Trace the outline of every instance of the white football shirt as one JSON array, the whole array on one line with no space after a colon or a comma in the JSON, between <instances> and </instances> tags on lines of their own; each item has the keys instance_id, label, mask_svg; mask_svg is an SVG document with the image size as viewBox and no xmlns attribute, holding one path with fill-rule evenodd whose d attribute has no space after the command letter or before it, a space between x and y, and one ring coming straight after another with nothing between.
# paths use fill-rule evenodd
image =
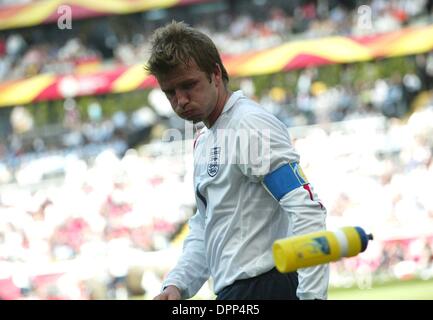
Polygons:
<instances>
[{"instance_id":1,"label":"white football shirt","mask_svg":"<svg viewBox=\"0 0 433 320\"><path fill-rule=\"evenodd\" d=\"M243 95L241 91L236 91L228 99L221 114L213 126L206 130L197 138L194 151L194 187L196 192L197 212L189 221L190 232L185 240L182 254L176 266L166 277L163 286L175 285L182 291L182 298L189 298L196 294L207 279L211 276L214 282L214 289L216 293L237 280L254 277L275 267L272 256L272 245L275 240L297 234L303 234L326 229L326 211L309 184L307 188L300 187L291 191L278 201L267 191L262 182L265 175L288 163L299 162L299 156L292 146L286 126L256 103ZM329 279L329 265L320 265L298 270L299 284L297 294L300 299L326 299Z\"/></svg>"}]
</instances>

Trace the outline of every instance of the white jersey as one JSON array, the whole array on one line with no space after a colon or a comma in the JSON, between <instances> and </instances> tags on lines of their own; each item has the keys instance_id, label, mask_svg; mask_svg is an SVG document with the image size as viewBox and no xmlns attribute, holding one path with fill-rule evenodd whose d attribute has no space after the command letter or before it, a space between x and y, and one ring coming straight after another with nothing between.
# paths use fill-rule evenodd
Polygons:
<instances>
[{"instance_id":1,"label":"white jersey","mask_svg":"<svg viewBox=\"0 0 433 320\"><path fill-rule=\"evenodd\" d=\"M182 298L189 298L196 294L206 280L212 276L216 293L237 280L254 277L270 270L275 266L272 255L272 245L275 240L295 234L304 234L325 229L326 210L322 205L310 186L296 188L277 201L263 185L263 176L288 163L299 162L299 156L291 144L287 128L276 118L253 101L244 96L240 90L232 94L226 103L221 114L213 126L198 137L194 151L194 183L198 211L189 221L190 232L185 240L182 254L176 266L168 275L162 286L175 285L181 290ZM329 276L329 265L321 265L298 270L299 283L297 293L299 299L326 299ZM258 148L266 152L255 152L254 160L261 160L261 166L249 158L245 162L246 144L245 139L239 137L239 132L253 133L258 131L263 132Z\"/></svg>"}]
</instances>

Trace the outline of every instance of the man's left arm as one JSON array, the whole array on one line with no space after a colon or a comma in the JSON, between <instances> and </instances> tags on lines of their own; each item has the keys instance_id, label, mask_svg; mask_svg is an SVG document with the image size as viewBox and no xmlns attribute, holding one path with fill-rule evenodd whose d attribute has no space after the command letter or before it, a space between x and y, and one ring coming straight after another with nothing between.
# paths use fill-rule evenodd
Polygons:
<instances>
[{"instance_id":1,"label":"man's left arm","mask_svg":"<svg viewBox=\"0 0 433 320\"><path fill-rule=\"evenodd\" d=\"M298 235L321 231L326 229L326 210L317 197L310 184L305 184L287 193L279 200L279 204L291 219L292 231L293 235ZM300 299L327 299L327 294L329 278L329 264L324 264L312 267L297 269L299 282L297 294Z\"/></svg>"},{"instance_id":2,"label":"man's left arm","mask_svg":"<svg viewBox=\"0 0 433 320\"><path fill-rule=\"evenodd\" d=\"M277 119L273 115L260 113L246 116L240 125L242 129L263 131L261 150L269 150L256 162L263 165L255 168L248 164L240 166L242 172L257 182L261 181L263 185L268 191L279 203L281 207L288 215L293 236L319 231L326 230L326 209L319 200L312 187L308 182L299 165L299 156L293 147L287 128ZM299 283L297 293L299 299L327 299L327 294L329 278L329 265L326 264L297 270Z\"/></svg>"}]
</instances>

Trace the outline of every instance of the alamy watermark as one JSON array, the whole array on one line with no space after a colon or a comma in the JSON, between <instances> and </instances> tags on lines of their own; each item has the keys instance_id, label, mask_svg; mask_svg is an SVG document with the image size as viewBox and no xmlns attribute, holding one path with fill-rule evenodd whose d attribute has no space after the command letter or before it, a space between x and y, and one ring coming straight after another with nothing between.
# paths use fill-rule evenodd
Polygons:
<instances>
[{"instance_id":1,"label":"alamy watermark","mask_svg":"<svg viewBox=\"0 0 433 320\"><path fill-rule=\"evenodd\" d=\"M67 29L72 29L72 8L68 5L62 5L57 8L57 12L59 16L57 20L57 24L58 28L62 30Z\"/></svg>"},{"instance_id":2,"label":"alamy watermark","mask_svg":"<svg viewBox=\"0 0 433 320\"><path fill-rule=\"evenodd\" d=\"M357 19L356 23L359 30L365 31L369 31L373 29L372 13L372 9L370 6L366 5L362 5L358 7L357 12Z\"/></svg>"},{"instance_id":3,"label":"alamy watermark","mask_svg":"<svg viewBox=\"0 0 433 320\"><path fill-rule=\"evenodd\" d=\"M239 129L224 129L208 130L203 137L199 137L197 141L196 149L199 149L194 158L195 165L202 166L206 166L209 176L215 176L221 166L234 164L240 166L241 170L248 175L261 175L269 172L271 161L271 129L259 129L241 128ZM193 141L194 133L194 126L189 122L185 121L185 127L184 131L176 129L169 129L165 131L162 137L162 141L166 143L174 142L182 150L177 150L178 153L185 154L189 154L193 152L194 145Z\"/></svg>"}]
</instances>

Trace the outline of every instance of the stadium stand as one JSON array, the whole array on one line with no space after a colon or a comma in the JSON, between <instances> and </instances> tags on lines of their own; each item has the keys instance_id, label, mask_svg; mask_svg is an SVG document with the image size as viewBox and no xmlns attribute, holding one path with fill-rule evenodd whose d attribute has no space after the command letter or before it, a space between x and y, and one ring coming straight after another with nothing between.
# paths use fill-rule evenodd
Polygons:
<instances>
[{"instance_id":1,"label":"stadium stand","mask_svg":"<svg viewBox=\"0 0 433 320\"><path fill-rule=\"evenodd\" d=\"M176 260L186 228L185 222L195 211L192 187L192 160L188 140L181 146L160 142L166 128L183 128L168 109L153 81L148 87L101 94L65 95L52 100L3 105L0 111L0 299L127 299L137 296L149 298L159 291L162 278ZM377 240L361 256L332 263L331 285L338 287L356 286L368 289L375 281L384 282L394 279L433 279L433 202L429 194L433 180L433 52L422 37L423 50L387 59L375 58L360 62L306 66L271 73L234 76L232 85L241 88L289 126L295 146L303 156L304 171L313 180L329 211L328 228L360 224L374 234ZM95 79L84 77L101 72L116 76L128 70L135 75L145 71L139 68L147 58L148 36L154 28L174 18L184 20L212 35L225 57L261 52L295 41L319 40L332 36L362 38L366 43L389 33L400 39L408 36L413 47L421 40L409 32L423 29L431 35L432 1L252 1L227 1L196 2L167 8L157 8L121 15L93 16L74 21L71 31L58 30L53 23L0 28L0 101L6 97L6 85L28 79L81 75L91 84ZM359 17L369 7L373 16L372 25L365 27ZM198 294L198 298L213 297L208 283ZM0 14L12 4L4 0L0 2ZM21 1L22 5L34 5L37 1ZM173 195L172 202L165 201L165 194Z\"/></svg>"}]
</instances>

